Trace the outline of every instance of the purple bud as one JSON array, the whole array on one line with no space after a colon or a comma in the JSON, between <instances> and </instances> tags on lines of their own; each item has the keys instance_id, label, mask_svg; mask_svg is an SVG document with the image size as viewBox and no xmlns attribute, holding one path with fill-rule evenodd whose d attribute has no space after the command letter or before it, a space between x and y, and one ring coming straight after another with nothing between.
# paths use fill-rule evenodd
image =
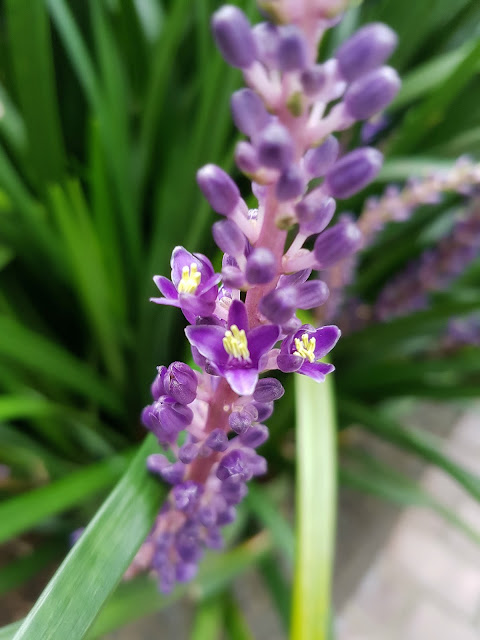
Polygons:
<instances>
[{"instance_id":1,"label":"purple bud","mask_svg":"<svg viewBox=\"0 0 480 640\"><path fill-rule=\"evenodd\" d=\"M254 449L260 446L268 439L269 435L269 430L265 425L261 424L257 424L249 429L239 437L243 445Z\"/></svg>"},{"instance_id":2,"label":"purple bud","mask_svg":"<svg viewBox=\"0 0 480 640\"><path fill-rule=\"evenodd\" d=\"M252 250L252 252L248 255L245 272L248 283L253 285L256 284L266 284L272 281L277 272L276 260L274 254L268 249L261 247Z\"/></svg>"},{"instance_id":3,"label":"purple bud","mask_svg":"<svg viewBox=\"0 0 480 640\"><path fill-rule=\"evenodd\" d=\"M224 543L221 532L218 527L214 527L207 529L204 541L207 548L216 550L220 550L224 547Z\"/></svg>"},{"instance_id":4,"label":"purple bud","mask_svg":"<svg viewBox=\"0 0 480 640\"><path fill-rule=\"evenodd\" d=\"M242 433L250 427L258 418L258 413L256 409L253 405L247 405L240 411L235 411L230 414L229 419L229 425L232 430L238 434Z\"/></svg>"},{"instance_id":5,"label":"purple bud","mask_svg":"<svg viewBox=\"0 0 480 640\"><path fill-rule=\"evenodd\" d=\"M279 201L288 201L297 198L303 194L306 185L302 171L296 165L291 165L281 174L276 186L276 196Z\"/></svg>"},{"instance_id":6,"label":"purple bud","mask_svg":"<svg viewBox=\"0 0 480 640\"><path fill-rule=\"evenodd\" d=\"M228 265L222 268L222 280L225 286L230 287L236 289L241 289L245 284L246 279L244 273L237 267Z\"/></svg>"},{"instance_id":7,"label":"purple bud","mask_svg":"<svg viewBox=\"0 0 480 640\"><path fill-rule=\"evenodd\" d=\"M231 214L240 202L240 193L237 186L230 176L219 167L212 164L207 164L197 172L197 182L205 197L211 206L216 212L227 216Z\"/></svg>"},{"instance_id":8,"label":"purple bud","mask_svg":"<svg viewBox=\"0 0 480 640\"><path fill-rule=\"evenodd\" d=\"M203 487L197 483L190 480L176 485L172 490L172 494L176 509L186 512L190 510L196 506L203 492Z\"/></svg>"},{"instance_id":9,"label":"purple bud","mask_svg":"<svg viewBox=\"0 0 480 640\"><path fill-rule=\"evenodd\" d=\"M254 400L261 403L269 402L277 400L284 395L284 389L280 381L275 378L270 377L260 379L257 384L253 396Z\"/></svg>"},{"instance_id":10,"label":"purple bud","mask_svg":"<svg viewBox=\"0 0 480 640\"><path fill-rule=\"evenodd\" d=\"M281 170L286 168L291 164L294 154L294 149L292 140L289 132L284 126L277 122L273 122L266 127L260 134L257 144L257 150L259 159L261 164L267 167Z\"/></svg>"},{"instance_id":11,"label":"purple bud","mask_svg":"<svg viewBox=\"0 0 480 640\"><path fill-rule=\"evenodd\" d=\"M227 506L227 508L218 513L217 520L217 525L224 526L231 523L235 521L236 517L236 511L235 507L231 506Z\"/></svg>"},{"instance_id":12,"label":"purple bud","mask_svg":"<svg viewBox=\"0 0 480 640\"><path fill-rule=\"evenodd\" d=\"M151 472L161 476L167 483L174 485L182 481L185 471L185 466L182 462L170 463L166 457L160 454L152 454L147 457L147 469Z\"/></svg>"},{"instance_id":13,"label":"purple bud","mask_svg":"<svg viewBox=\"0 0 480 640\"><path fill-rule=\"evenodd\" d=\"M371 23L361 28L338 48L336 55L342 75L347 81L351 82L365 73L381 65L390 55L396 47L398 40L396 33L386 25L381 23Z\"/></svg>"},{"instance_id":14,"label":"purple bud","mask_svg":"<svg viewBox=\"0 0 480 640\"><path fill-rule=\"evenodd\" d=\"M359 148L343 156L328 172L325 179L325 185L332 196L341 199L347 198L361 190L375 178L379 172L382 164L383 158L382 154L377 150L371 147Z\"/></svg>"},{"instance_id":15,"label":"purple bud","mask_svg":"<svg viewBox=\"0 0 480 640\"><path fill-rule=\"evenodd\" d=\"M212 28L214 37L217 45L224 59L232 66L244 69L250 67L255 60L256 54L256 45L249 22L244 13L236 7L231 5L225 5L214 13L212 19Z\"/></svg>"},{"instance_id":16,"label":"purple bud","mask_svg":"<svg viewBox=\"0 0 480 640\"><path fill-rule=\"evenodd\" d=\"M285 72L301 70L306 67L308 60L308 53L306 40L301 30L297 27L293 25L290 25L280 28L280 38L277 51L277 60L279 69Z\"/></svg>"},{"instance_id":17,"label":"purple bud","mask_svg":"<svg viewBox=\"0 0 480 640\"><path fill-rule=\"evenodd\" d=\"M258 421L263 422L269 418L273 414L274 406L274 402L263 403L259 403L255 402L254 405L258 412Z\"/></svg>"},{"instance_id":18,"label":"purple bud","mask_svg":"<svg viewBox=\"0 0 480 640\"><path fill-rule=\"evenodd\" d=\"M198 526L192 525L187 522L178 532L175 538L175 546L178 554L184 562L189 563L198 562L203 554L200 546Z\"/></svg>"},{"instance_id":19,"label":"purple bud","mask_svg":"<svg viewBox=\"0 0 480 640\"><path fill-rule=\"evenodd\" d=\"M196 576L198 569L197 564L193 563L187 563L183 562L181 563L177 563L175 567L176 580L181 583L187 583L191 581Z\"/></svg>"},{"instance_id":20,"label":"purple bud","mask_svg":"<svg viewBox=\"0 0 480 640\"><path fill-rule=\"evenodd\" d=\"M315 256L320 269L328 268L337 262L347 257L356 251L360 246L362 239L362 234L356 224L350 221L344 221L335 225L317 237L314 248Z\"/></svg>"},{"instance_id":21,"label":"purple bud","mask_svg":"<svg viewBox=\"0 0 480 640\"><path fill-rule=\"evenodd\" d=\"M252 31L256 46L258 60L268 66L275 66L276 64L277 53L279 38L279 31L276 26L269 22L255 24Z\"/></svg>"},{"instance_id":22,"label":"purple bud","mask_svg":"<svg viewBox=\"0 0 480 640\"><path fill-rule=\"evenodd\" d=\"M180 461L186 464L190 464L193 460L197 458L199 451L199 446L193 443L186 443L181 446L179 450L178 457Z\"/></svg>"},{"instance_id":23,"label":"purple bud","mask_svg":"<svg viewBox=\"0 0 480 640\"><path fill-rule=\"evenodd\" d=\"M338 141L333 135L329 135L319 146L310 150L305 154L304 161L305 170L313 177L319 177L324 175L338 157L339 147Z\"/></svg>"},{"instance_id":24,"label":"purple bud","mask_svg":"<svg viewBox=\"0 0 480 640\"><path fill-rule=\"evenodd\" d=\"M221 493L229 505L235 505L241 502L248 492L248 490L244 482L242 481L243 477L242 475L227 477L221 486Z\"/></svg>"},{"instance_id":25,"label":"purple bud","mask_svg":"<svg viewBox=\"0 0 480 640\"><path fill-rule=\"evenodd\" d=\"M316 65L302 72L301 79L302 86L306 95L313 97L322 90L326 83L328 77L328 73L323 65Z\"/></svg>"},{"instance_id":26,"label":"purple bud","mask_svg":"<svg viewBox=\"0 0 480 640\"><path fill-rule=\"evenodd\" d=\"M245 249L246 239L243 233L233 221L226 219L215 222L212 228L212 232L214 240L218 247L226 254L234 256L243 255Z\"/></svg>"},{"instance_id":27,"label":"purple bud","mask_svg":"<svg viewBox=\"0 0 480 640\"><path fill-rule=\"evenodd\" d=\"M401 82L397 72L391 67L385 66L381 68L373 70L363 76L351 84L344 97L344 103L348 113L351 117L357 120L364 120L371 117L385 108L393 99L399 90Z\"/></svg>"},{"instance_id":28,"label":"purple bud","mask_svg":"<svg viewBox=\"0 0 480 640\"><path fill-rule=\"evenodd\" d=\"M199 522L206 527L211 527L215 525L217 520L217 515L214 509L210 506L202 506L198 511L197 517Z\"/></svg>"},{"instance_id":29,"label":"purple bud","mask_svg":"<svg viewBox=\"0 0 480 640\"><path fill-rule=\"evenodd\" d=\"M220 428L216 428L209 434L205 441L205 446L215 451L221 452L226 450L228 446L228 438L225 432Z\"/></svg>"},{"instance_id":30,"label":"purple bud","mask_svg":"<svg viewBox=\"0 0 480 640\"><path fill-rule=\"evenodd\" d=\"M176 402L172 403L164 402L158 411L159 421L164 428L168 430L180 430L191 424L193 417L193 412L189 407Z\"/></svg>"},{"instance_id":31,"label":"purple bud","mask_svg":"<svg viewBox=\"0 0 480 640\"><path fill-rule=\"evenodd\" d=\"M248 468L248 464L244 455L239 449L234 449L223 456L218 466L216 474L219 479L223 482L229 477L233 475L238 475L243 480L247 480L251 478L251 474Z\"/></svg>"},{"instance_id":32,"label":"purple bud","mask_svg":"<svg viewBox=\"0 0 480 640\"><path fill-rule=\"evenodd\" d=\"M293 287L278 288L264 296L261 300L259 306L260 312L268 319L272 322L282 325L288 321L294 314L296 309L296 289Z\"/></svg>"},{"instance_id":33,"label":"purple bud","mask_svg":"<svg viewBox=\"0 0 480 640\"><path fill-rule=\"evenodd\" d=\"M166 394L172 397L178 403L186 405L190 404L196 397L197 385L198 383L196 373L185 363L177 361L171 364L168 368L164 379L164 383Z\"/></svg>"},{"instance_id":34,"label":"purple bud","mask_svg":"<svg viewBox=\"0 0 480 640\"><path fill-rule=\"evenodd\" d=\"M254 174L259 169L260 165L255 148L249 143L245 141L241 141L236 145L235 152L235 162L240 171L246 174Z\"/></svg>"},{"instance_id":35,"label":"purple bud","mask_svg":"<svg viewBox=\"0 0 480 640\"><path fill-rule=\"evenodd\" d=\"M300 225L301 232L305 234L311 235L319 233L325 229L332 219L336 208L336 203L334 199L330 197L325 197L322 191L317 189L311 192L297 204L295 209Z\"/></svg>"},{"instance_id":36,"label":"purple bud","mask_svg":"<svg viewBox=\"0 0 480 640\"><path fill-rule=\"evenodd\" d=\"M267 463L265 457L261 456L254 452L251 452L247 457L247 461L250 473L254 476L262 475L266 473L267 469Z\"/></svg>"},{"instance_id":37,"label":"purple bud","mask_svg":"<svg viewBox=\"0 0 480 640\"><path fill-rule=\"evenodd\" d=\"M238 129L247 136L252 137L265 127L271 117L268 113L261 99L257 93L250 89L245 88L237 91L232 95L231 104L233 119Z\"/></svg>"},{"instance_id":38,"label":"purple bud","mask_svg":"<svg viewBox=\"0 0 480 640\"><path fill-rule=\"evenodd\" d=\"M152 396L154 400L158 400L160 396L165 395L164 378L167 370L165 366L161 366L157 368L158 373L151 386L151 390Z\"/></svg>"},{"instance_id":39,"label":"purple bud","mask_svg":"<svg viewBox=\"0 0 480 640\"><path fill-rule=\"evenodd\" d=\"M325 303L329 296L329 289L326 283L320 280L311 280L302 284L297 287L297 305L299 309L310 309L318 307Z\"/></svg>"}]
</instances>

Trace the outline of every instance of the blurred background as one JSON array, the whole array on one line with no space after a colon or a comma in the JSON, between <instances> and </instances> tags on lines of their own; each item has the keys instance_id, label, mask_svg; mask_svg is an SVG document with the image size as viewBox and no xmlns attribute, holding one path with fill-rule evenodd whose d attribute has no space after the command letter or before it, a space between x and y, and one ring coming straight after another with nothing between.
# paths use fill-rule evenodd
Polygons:
<instances>
[{"instance_id":1,"label":"blurred background","mask_svg":"<svg viewBox=\"0 0 480 640\"><path fill-rule=\"evenodd\" d=\"M175 310L150 304L154 274L168 275L170 252L177 243L220 259L209 232L214 216L196 186L195 171L208 161L233 172L246 196L249 184L233 170L233 150L237 137L230 118L229 97L242 81L239 71L228 68L214 47L209 28L210 15L221 3L214 0L2 0L0 10L0 624L11 624L26 614L69 549L72 532L87 524L126 467L145 431L138 420L157 366L186 356L183 324ZM336 590L338 639L471 639L480 632L480 474L480 384L480 164L480 4L474 0L366 0L353 6L323 41L319 59L328 59L343 40L365 22L384 21L399 33L399 45L391 61L402 77L404 86L386 116L346 132L339 138L344 151L364 139L385 152L385 168L369 190L337 205L338 216L347 211L357 216L368 241L358 260L325 277L338 298L335 309L319 310L317 321L336 321L345 333L334 352L341 479ZM244 610L257 638L286 637L293 537L294 433L293 392L287 392L270 423L271 439L263 448L269 463L269 476L253 489L237 526L228 538L232 546L246 539L256 543L221 584L229 616ZM130 605L118 616L111 607L98 636L170 604L145 582L133 582L122 592ZM153 638L152 630L172 619L172 638L189 637L179 622L187 605L184 599L175 617L149 621L112 638ZM189 592L190 603L211 592L228 559L205 561L208 587ZM253 21L261 19L253 0L237 1ZM285 533L279 545L261 538L269 528ZM230 591L232 581L249 568L250 578Z\"/></svg>"}]
</instances>

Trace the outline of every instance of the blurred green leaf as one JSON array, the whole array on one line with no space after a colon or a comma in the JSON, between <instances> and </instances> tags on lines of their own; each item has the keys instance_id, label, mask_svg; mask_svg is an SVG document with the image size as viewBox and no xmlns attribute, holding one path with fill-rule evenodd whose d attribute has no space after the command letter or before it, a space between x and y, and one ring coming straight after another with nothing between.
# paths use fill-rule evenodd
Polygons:
<instances>
[{"instance_id":1,"label":"blurred green leaf","mask_svg":"<svg viewBox=\"0 0 480 640\"><path fill-rule=\"evenodd\" d=\"M248 624L240 607L233 594L228 594L226 599L225 610L225 628L227 637L231 640L254 640L254 637L249 629Z\"/></svg>"},{"instance_id":2,"label":"blurred green leaf","mask_svg":"<svg viewBox=\"0 0 480 640\"><path fill-rule=\"evenodd\" d=\"M204 640L205 638L220 639L223 625L223 599L216 596L205 600L197 605L190 635L190 640Z\"/></svg>"},{"instance_id":3,"label":"blurred green leaf","mask_svg":"<svg viewBox=\"0 0 480 640\"><path fill-rule=\"evenodd\" d=\"M328 632L331 602L331 586L334 552L336 512L336 435L334 402L331 378L327 377L324 383L319 384L307 376L297 375L295 379L297 423L296 428L297 455L296 504L297 539L293 594L291 640L323 640Z\"/></svg>"},{"instance_id":4,"label":"blurred green leaf","mask_svg":"<svg viewBox=\"0 0 480 640\"><path fill-rule=\"evenodd\" d=\"M53 539L30 552L9 563L6 567L0 569L0 595L17 588L29 580L59 557L64 550L62 543L57 540ZM2 637L0 631L0 638Z\"/></svg>"}]
</instances>

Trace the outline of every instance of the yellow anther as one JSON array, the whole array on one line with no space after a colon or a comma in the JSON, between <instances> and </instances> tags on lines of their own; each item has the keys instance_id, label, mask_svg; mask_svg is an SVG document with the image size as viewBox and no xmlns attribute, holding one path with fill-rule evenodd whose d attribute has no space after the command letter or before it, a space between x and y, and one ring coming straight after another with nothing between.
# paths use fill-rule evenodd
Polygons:
<instances>
[{"instance_id":1,"label":"yellow anther","mask_svg":"<svg viewBox=\"0 0 480 640\"><path fill-rule=\"evenodd\" d=\"M315 361L315 353L316 341L315 337L309 338L308 333L303 333L301 340L299 338L295 338L295 344L296 350L293 355L299 356L305 359L308 359L311 364Z\"/></svg>"},{"instance_id":2,"label":"yellow anther","mask_svg":"<svg viewBox=\"0 0 480 640\"><path fill-rule=\"evenodd\" d=\"M193 294L197 289L200 283L201 279L201 272L197 271L197 267L196 263L192 263L189 268L188 266L184 266L182 270L182 277L178 285L178 292L181 293Z\"/></svg>"},{"instance_id":3,"label":"yellow anther","mask_svg":"<svg viewBox=\"0 0 480 640\"><path fill-rule=\"evenodd\" d=\"M227 330L223 339L223 346L228 355L241 360L246 360L250 358L250 354L248 348L247 338L244 330L239 330L235 324L230 326L230 330Z\"/></svg>"}]
</instances>

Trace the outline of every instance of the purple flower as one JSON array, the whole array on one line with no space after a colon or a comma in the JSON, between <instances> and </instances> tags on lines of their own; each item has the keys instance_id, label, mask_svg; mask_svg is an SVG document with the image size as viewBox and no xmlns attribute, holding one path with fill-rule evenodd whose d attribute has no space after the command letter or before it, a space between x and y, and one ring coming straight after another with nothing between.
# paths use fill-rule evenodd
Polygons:
<instances>
[{"instance_id":1,"label":"purple flower","mask_svg":"<svg viewBox=\"0 0 480 640\"><path fill-rule=\"evenodd\" d=\"M207 317L214 313L217 293L217 285L221 276L214 273L213 266L206 256L198 253L192 254L182 247L176 246L172 254L171 261L171 281L162 276L155 276L154 281L164 298L151 298L151 301L160 304L179 307L189 322L194 323L197 316Z\"/></svg>"},{"instance_id":2,"label":"purple flower","mask_svg":"<svg viewBox=\"0 0 480 640\"><path fill-rule=\"evenodd\" d=\"M277 365L282 372L297 372L310 377L318 382L323 382L326 375L334 370L334 365L319 362L336 344L340 336L340 331L336 326L330 325L316 329L310 325L303 325L296 333L288 337L283 341L280 353L277 359Z\"/></svg>"},{"instance_id":3,"label":"purple flower","mask_svg":"<svg viewBox=\"0 0 480 640\"><path fill-rule=\"evenodd\" d=\"M240 300L234 300L231 304L228 315L227 329L216 325L200 325L187 327L185 331L188 339L219 373L226 378L233 391L241 395L252 395L256 386L261 365L260 360L276 343L281 332L277 325L265 325L249 330L246 308Z\"/></svg>"}]
</instances>

